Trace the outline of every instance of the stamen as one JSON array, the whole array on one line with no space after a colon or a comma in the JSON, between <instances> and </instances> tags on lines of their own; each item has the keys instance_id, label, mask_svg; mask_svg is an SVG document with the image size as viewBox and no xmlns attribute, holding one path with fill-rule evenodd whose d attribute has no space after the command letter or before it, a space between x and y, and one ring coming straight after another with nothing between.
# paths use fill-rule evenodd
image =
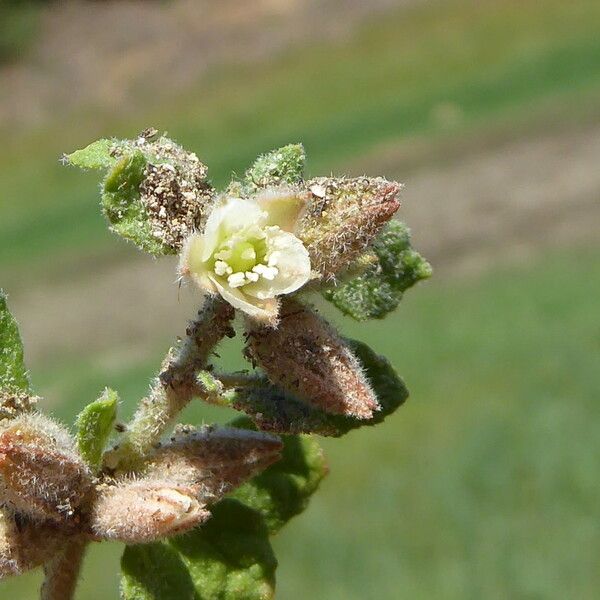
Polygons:
<instances>
[{"instance_id":1,"label":"stamen","mask_svg":"<svg viewBox=\"0 0 600 600\"><path fill-rule=\"evenodd\" d=\"M274 279L280 271L276 267L264 265L265 264L259 264L252 268L253 272L257 273L261 276L270 281Z\"/></svg>"},{"instance_id":2,"label":"stamen","mask_svg":"<svg viewBox=\"0 0 600 600\"><path fill-rule=\"evenodd\" d=\"M247 283L245 276L243 272L237 272L230 275L227 280L230 286L234 288L240 287Z\"/></svg>"},{"instance_id":3,"label":"stamen","mask_svg":"<svg viewBox=\"0 0 600 600\"><path fill-rule=\"evenodd\" d=\"M216 274L220 276L229 275L233 273L233 269L229 266L227 262L218 259L215 263L214 270Z\"/></svg>"}]
</instances>

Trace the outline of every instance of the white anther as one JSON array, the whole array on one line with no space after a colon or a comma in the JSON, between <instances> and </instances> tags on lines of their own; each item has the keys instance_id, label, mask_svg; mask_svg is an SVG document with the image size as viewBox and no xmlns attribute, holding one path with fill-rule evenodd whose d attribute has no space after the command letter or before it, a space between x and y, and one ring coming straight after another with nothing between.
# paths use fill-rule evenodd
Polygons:
<instances>
[{"instance_id":1,"label":"white anther","mask_svg":"<svg viewBox=\"0 0 600 600\"><path fill-rule=\"evenodd\" d=\"M229 266L227 262L218 259L215 263L214 270L216 274L220 276L229 275L233 273L233 269Z\"/></svg>"},{"instance_id":2,"label":"white anther","mask_svg":"<svg viewBox=\"0 0 600 600\"><path fill-rule=\"evenodd\" d=\"M237 272L230 275L227 280L230 286L234 288L240 287L247 283L245 276L243 272Z\"/></svg>"}]
</instances>

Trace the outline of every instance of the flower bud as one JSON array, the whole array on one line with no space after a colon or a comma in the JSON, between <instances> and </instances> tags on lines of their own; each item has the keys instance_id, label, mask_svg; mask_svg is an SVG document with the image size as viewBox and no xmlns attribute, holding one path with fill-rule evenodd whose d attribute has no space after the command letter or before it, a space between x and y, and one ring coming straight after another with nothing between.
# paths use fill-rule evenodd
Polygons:
<instances>
[{"instance_id":1,"label":"flower bud","mask_svg":"<svg viewBox=\"0 0 600 600\"><path fill-rule=\"evenodd\" d=\"M196 498L193 490L175 484L171 481L163 481L151 479L121 481L113 485L103 485L98 487L97 494L89 520L91 532L96 538L121 541L129 544L150 542L188 530L208 519L211 515Z\"/></svg>"},{"instance_id":2,"label":"flower bud","mask_svg":"<svg viewBox=\"0 0 600 600\"><path fill-rule=\"evenodd\" d=\"M156 478L167 478L195 490L200 500L204 502L214 502L224 495L280 458L282 443L277 436L238 428L216 428L208 426L200 429L180 426L169 443L157 449L150 458L146 470L149 476Z\"/></svg>"},{"instance_id":3,"label":"flower bud","mask_svg":"<svg viewBox=\"0 0 600 600\"><path fill-rule=\"evenodd\" d=\"M306 182L306 207L301 217L295 234L305 245L309 253L312 268L325 280L333 280L336 275L349 267L363 253L385 223L390 219L400 206L398 196L402 185L379 178L317 178Z\"/></svg>"},{"instance_id":4,"label":"flower bud","mask_svg":"<svg viewBox=\"0 0 600 600\"><path fill-rule=\"evenodd\" d=\"M49 524L34 523L21 519L17 524L17 518L9 509L2 508L0 512L0 579L9 576L19 574L43 564L53 556L64 542L66 535Z\"/></svg>"},{"instance_id":5,"label":"flower bud","mask_svg":"<svg viewBox=\"0 0 600 600\"><path fill-rule=\"evenodd\" d=\"M249 358L266 373L270 381L304 401L329 413L351 416L363 419L371 418L379 406L377 399L366 378L358 361L350 348L331 326L313 311L293 300L286 299L282 307L281 319L277 328L258 328L249 331L246 352Z\"/></svg>"},{"instance_id":6,"label":"flower bud","mask_svg":"<svg viewBox=\"0 0 600 600\"><path fill-rule=\"evenodd\" d=\"M73 441L65 429L47 417L40 414L23 414L0 427L0 499L15 510L39 519L49 519L60 522L73 517L75 510L89 489L91 482L89 470L75 450Z\"/></svg>"}]
</instances>

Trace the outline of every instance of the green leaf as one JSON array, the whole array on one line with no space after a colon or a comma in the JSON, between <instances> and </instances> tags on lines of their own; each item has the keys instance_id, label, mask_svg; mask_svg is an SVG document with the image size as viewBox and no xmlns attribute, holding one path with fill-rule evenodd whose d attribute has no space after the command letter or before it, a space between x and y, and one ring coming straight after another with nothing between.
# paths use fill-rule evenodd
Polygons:
<instances>
[{"instance_id":1,"label":"green leaf","mask_svg":"<svg viewBox=\"0 0 600 600\"><path fill-rule=\"evenodd\" d=\"M118 401L118 393L107 387L99 399L87 405L77 418L76 424L77 428L77 442L79 451L84 460L91 466L95 468L100 466L103 452L113 427L116 417Z\"/></svg>"},{"instance_id":2,"label":"green leaf","mask_svg":"<svg viewBox=\"0 0 600 600\"><path fill-rule=\"evenodd\" d=\"M122 600L161 600L169 598L191 598L197 600L268 600L274 597L276 561L268 537L275 533L291 518L305 509L310 498L327 472L322 452L315 440L304 436L286 436L281 460L211 508L212 518L199 528L166 542L144 546L131 546L126 549L122 562ZM250 420L244 417L235 420L230 426L255 428Z\"/></svg>"},{"instance_id":3,"label":"green leaf","mask_svg":"<svg viewBox=\"0 0 600 600\"><path fill-rule=\"evenodd\" d=\"M236 390L230 397L231 406L248 414L260 429L280 433L314 433L326 436L338 437L356 428L378 424L404 403L408 396L408 390L387 359L377 354L365 344L356 340L346 339L360 363L378 399L381 409L375 413L371 419L362 420L350 416L332 415L312 406L307 405L297 398L270 384L265 378L253 384Z\"/></svg>"},{"instance_id":4,"label":"green leaf","mask_svg":"<svg viewBox=\"0 0 600 600\"><path fill-rule=\"evenodd\" d=\"M405 291L421 280L429 278L432 273L431 266L420 254L413 250L410 244L410 232L405 224L397 221L391 221L373 243L372 249L377 259L364 273L335 288L328 289L323 292L324 297L331 302L343 313L359 321L370 319L381 319L397 307Z\"/></svg>"},{"instance_id":5,"label":"green leaf","mask_svg":"<svg viewBox=\"0 0 600 600\"><path fill-rule=\"evenodd\" d=\"M234 499L224 499L211 509L213 516L206 524L189 533L173 539L170 544L178 550L183 561L187 566L199 600L268 600L274 596L275 574L277 563L269 541L269 531L261 515L257 512Z\"/></svg>"},{"instance_id":6,"label":"green leaf","mask_svg":"<svg viewBox=\"0 0 600 600\"><path fill-rule=\"evenodd\" d=\"M72 153L64 156L67 163L83 169L106 169L112 166L118 160L112 156L111 151L115 146L119 145L119 141L114 139L100 139L90 144L82 149L77 150Z\"/></svg>"},{"instance_id":7,"label":"green leaf","mask_svg":"<svg viewBox=\"0 0 600 600\"><path fill-rule=\"evenodd\" d=\"M121 560L121 600L195 600L199 599L187 567L176 549L165 543L156 543L130 546L126 547Z\"/></svg>"},{"instance_id":8,"label":"green leaf","mask_svg":"<svg viewBox=\"0 0 600 600\"><path fill-rule=\"evenodd\" d=\"M254 163L245 173L245 185L252 191L269 186L290 185L300 183L303 179L305 160L305 152L302 144L289 144L258 157Z\"/></svg>"},{"instance_id":9,"label":"green leaf","mask_svg":"<svg viewBox=\"0 0 600 600\"><path fill-rule=\"evenodd\" d=\"M284 446L281 459L263 472L234 491L231 497L236 498L262 515L271 534L277 533L289 519L305 510L311 496L316 490L328 471L322 449L314 439L306 436L290 435L283 437ZM238 419L231 424L239 427L242 422Z\"/></svg>"},{"instance_id":10,"label":"green leaf","mask_svg":"<svg viewBox=\"0 0 600 600\"><path fill-rule=\"evenodd\" d=\"M30 391L30 383L28 373L24 361L24 355L23 346L17 323L8 308L6 294L0 288L0 389Z\"/></svg>"},{"instance_id":11,"label":"green leaf","mask_svg":"<svg viewBox=\"0 0 600 600\"><path fill-rule=\"evenodd\" d=\"M152 233L148 215L140 199L140 186L144 177L144 173L147 163L147 158L138 148L125 153L114 165L109 171L103 184L102 203L103 210L111 225L112 230L128 240L132 241L142 249L156 256L172 253L171 249L161 243Z\"/></svg>"},{"instance_id":12,"label":"green leaf","mask_svg":"<svg viewBox=\"0 0 600 600\"><path fill-rule=\"evenodd\" d=\"M267 600L274 597L275 575L277 563L269 541L269 532L261 514L234 499L225 499L213 507L211 519L201 527L167 542L127 547L122 558L122 570L121 591L123 600L171 600L175 599L212 600Z\"/></svg>"}]
</instances>

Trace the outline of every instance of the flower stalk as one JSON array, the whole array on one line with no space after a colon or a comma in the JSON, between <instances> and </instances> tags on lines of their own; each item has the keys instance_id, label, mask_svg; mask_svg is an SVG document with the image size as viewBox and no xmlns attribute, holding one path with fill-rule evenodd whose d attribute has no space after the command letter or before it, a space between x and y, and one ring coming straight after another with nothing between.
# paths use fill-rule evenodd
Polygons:
<instances>
[{"instance_id":1,"label":"flower stalk","mask_svg":"<svg viewBox=\"0 0 600 600\"><path fill-rule=\"evenodd\" d=\"M196 319L189 324L185 337L179 348L172 348L166 356L159 375L154 379L147 397L141 400L137 410L118 444L105 458L105 465L114 470L119 468L127 470L133 468L160 439L166 429L194 396L203 393L196 380L196 373L204 368L215 346L225 337L231 337L235 333L231 326L234 315L232 307L217 297L208 296Z\"/></svg>"},{"instance_id":2,"label":"flower stalk","mask_svg":"<svg viewBox=\"0 0 600 600\"><path fill-rule=\"evenodd\" d=\"M77 536L70 539L65 543L57 554L44 565L44 580L41 589L41 600L70 600L74 595L88 542L83 536Z\"/></svg>"}]
</instances>

